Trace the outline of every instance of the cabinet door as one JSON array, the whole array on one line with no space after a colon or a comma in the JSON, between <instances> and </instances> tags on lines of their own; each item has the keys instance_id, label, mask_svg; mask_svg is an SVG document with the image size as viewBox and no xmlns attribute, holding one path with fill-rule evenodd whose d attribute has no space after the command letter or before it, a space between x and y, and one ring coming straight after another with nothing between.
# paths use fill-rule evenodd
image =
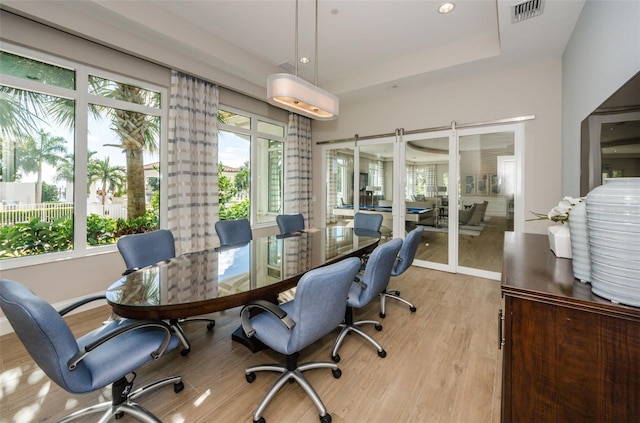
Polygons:
<instances>
[{"instance_id":1,"label":"cabinet door","mask_svg":"<svg viewBox=\"0 0 640 423\"><path fill-rule=\"evenodd\" d=\"M637 422L640 415L640 322L572 308L517 298L505 297L505 372L503 422Z\"/></svg>"}]
</instances>

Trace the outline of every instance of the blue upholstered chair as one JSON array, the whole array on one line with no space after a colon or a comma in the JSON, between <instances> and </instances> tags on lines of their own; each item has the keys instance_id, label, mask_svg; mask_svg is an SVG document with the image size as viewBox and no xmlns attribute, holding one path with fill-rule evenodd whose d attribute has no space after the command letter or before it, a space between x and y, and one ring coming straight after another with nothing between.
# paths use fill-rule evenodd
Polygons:
<instances>
[{"instance_id":1,"label":"blue upholstered chair","mask_svg":"<svg viewBox=\"0 0 640 423\"><path fill-rule=\"evenodd\" d=\"M215 223L215 229L220 241L220 246L229 246L243 244L250 242L252 239L252 233L250 223L247 219L238 219L236 220L220 220Z\"/></svg>"},{"instance_id":2,"label":"blue upholstered chair","mask_svg":"<svg viewBox=\"0 0 640 423\"><path fill-rule=\"evenodd\" d=\"M424 228L423 226L416 226L406 237L401 248L394 266L391 272L391 276L398 276L405 272L413 262L419 245L421 241ZM386 298L391 298L402 302L409 306L410 312L415 312L416 308L413 304L400 296L400 291L396 290L389 290L385 289L380 295L380 304L381 308L379 317L384 318L386 314Z\"/></svg>"},{"instance_id":3,"label":"blue upholstered chair","mask_svg":"<svg viewBox=\"0 0 640 423\"><path fill-rule=\"evenodd\" d=\"M304 219L303 214L297 213L295 214L285 214L276 216L276 221L278 225L281 234L286 234L303 231L305 227Z\"/></svg>"},{"instance_id":4,"label":"blue upholstered chair","mask_svg":"<svg viewBox=\"0 0 640 423\"><path fill-rule=\"evenodd\" d=\"M380 232L382 224L383 218L382 214L374 213L365 213L357 212L354 216L354 229L359 229L376 232Z\"/></svg>"},{"instance_id":5,"label":"blue upholstered chair","mask_svg":"<svg viewBox=\"0 0 640 423\"><path fill-rule=\"evenodd\" d=\"M349 258L333 264L309 271L299 281L293 300L279 306L265 301L259 301L245 306L241 312L243 330L248 337L253 336L272 349L286 356L286 366L274 364L254 366L246 369L246 379L251 384L256 378L255 371L273 371L281 374L255 410L253 417L254 422L265 422L262 414L279 389L289 381L296 381L310 397L319 411L321 423L331 422L331 417L317 393L302 374L303 371L319 368L329 368L336 379L342 374L334 362L317 362L298 364L298 353L304 348L336 329L342 321L346 311L348 292L361 263L357 258ZM251 317L251 310L257 307L267 311Z\"/></svg>"},{"instance_id":6,"label":"blue upholstered chair","mask_svg":"<svg viewBox=\"0 0 640 423\"><path fill-rule=\"evenodd\" d=\"M159 263L163 261L169 260L175 257L175 241L171 231L164 229L143 233L122 236L118 239L117 244L118 249L121 254L126 266L125 275L138 269ZM207 322L207 330L212 331L215 325L215 320L204 318L195 318L176 319L170 320L170 324L176 335L180 340L183 345L181 355L185 356L191 351L190 344L182 327L181 324L192 322Z\"/></svg>"},{"instance_id":7,"label":"blue upholstered chair","mask_svg":"<svg viewBox=\"0 0 640 423\"><path fill-rule=\"evenodd\" d=\"M358 275L356 282L351 284L344 322L340 325L342 328L332 350L332 359L336 362L340 361L338 351L347 334L354 332L362 336L376 347L379 357L385 357L386 353L380 344L373 338L358 327L364 324L374 324L377 330L382 330L380 323L372 320L353 321L353 309L364 307L385 290L389 282L393 266L403 243L401 239L397 238L380 245L371 253L362 276Z\"/></svg>"},{"instance_id":8,"label":"blue upholstered chair","mask_svg":"<svg viewBox=\"0 0 640 423\"><path fill-rule=\"evenodd\" d=\"M25 286L15 281L0 280L0 307L19 338L35 362L51 380L70 393L76 394L91 393L112 384L112 400L77 411L58 421L67 422L96 413L103 413L99 422L105 422L112 417L118 417L126 413L144 422L155 423L160 421L148 411L133 401L142 394L165 385L173 384L176 393L184 389L184 384L179 376L167 378L133 391L134 370L158 358L178 345L178 339L172 335L170 327L165 322L123 319L113 320L80 338L76 339L61 315L48 303L33 293Z\"/></svg>"}]
</instances>

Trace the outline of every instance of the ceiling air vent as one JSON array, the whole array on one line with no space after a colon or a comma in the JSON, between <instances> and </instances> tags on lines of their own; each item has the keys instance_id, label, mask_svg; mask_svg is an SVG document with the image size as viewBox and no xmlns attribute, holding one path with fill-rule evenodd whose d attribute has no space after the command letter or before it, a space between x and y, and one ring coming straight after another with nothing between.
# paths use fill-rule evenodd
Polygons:
<instances>
[{"instance_id":1,"label":"ceiling air vent","mask_svg":"<svg viewBox=\"0 0 640 423\"><path fill-rule=\"evenodd\" d=\"M525 20L531 18L535 17L542 14L543 8L544 0L526 0L528 1L521 2L512 6L512 23L517 23Z\"/></svg>"}]
</instances>

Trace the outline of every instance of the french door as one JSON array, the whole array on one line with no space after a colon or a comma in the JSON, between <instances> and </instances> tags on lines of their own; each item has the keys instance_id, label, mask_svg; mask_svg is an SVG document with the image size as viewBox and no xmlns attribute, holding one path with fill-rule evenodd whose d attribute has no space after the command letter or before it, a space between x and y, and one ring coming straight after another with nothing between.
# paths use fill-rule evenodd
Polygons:
<instances>
[{"instance_id":1,"label":"french door","mask_svg":"<svg viewBox=\"0 0 640 423\"><path fill-rule=\"evenodd\" d=\"M504 231L521 231L524 223L521 171L522 167L523 123L446 130L404 133L400 130L393 136L324 146L325 191L326 205L324 217L326 225L346 225L356 210L383 213L383 236L404 238L407 232L418 226L423 226L424 232L414 265L451 272L469 274L492 279L499 279L502 265Z\"/></svg>"}]
</instances>

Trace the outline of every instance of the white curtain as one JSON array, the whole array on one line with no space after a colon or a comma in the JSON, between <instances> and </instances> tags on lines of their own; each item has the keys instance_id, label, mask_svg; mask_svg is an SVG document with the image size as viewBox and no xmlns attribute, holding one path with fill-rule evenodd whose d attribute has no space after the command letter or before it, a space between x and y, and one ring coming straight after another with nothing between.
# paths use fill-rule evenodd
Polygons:
<instances>
[{"instance_id":1,"label":"white curtain","mask_svg":"<svg viewBox=\"0 0 640 423\"><path fill-rule=\"evenodd\" d=\"M301 213L304 217L308 228L313 228L312 187L312 166L311 119L295 114L290 112L288 127L286 147L286 161L285 170L284 213Z\"/></svg>"},{"instance_id":2,"label":"white curtain","mask_svg":"<svg viewBox=\"0 0 640 423\"><path fill-rule=\"evenodd\" d=\"M218 132L217 125L219 94L217 86L176 71L172 71L169 116L168 155L168 227L173 233L176 240L176 253L180 254L214 247L215 233L214 224L218 219Z\"/></svg>"}]
</instances>

